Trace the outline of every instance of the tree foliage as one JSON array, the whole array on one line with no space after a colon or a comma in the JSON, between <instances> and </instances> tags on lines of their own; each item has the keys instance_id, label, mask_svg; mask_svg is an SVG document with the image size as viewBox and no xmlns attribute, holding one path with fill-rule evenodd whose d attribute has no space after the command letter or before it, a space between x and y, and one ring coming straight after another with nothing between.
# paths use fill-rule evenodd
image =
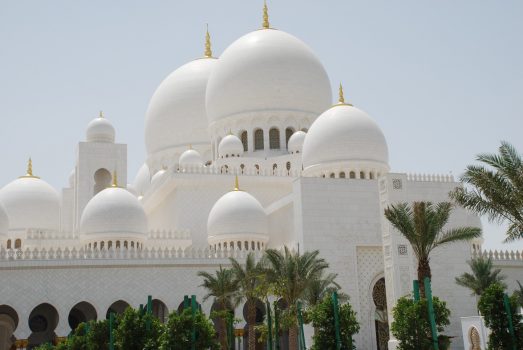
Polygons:
<instances>
[{"instance_id":1,"label":"tree foliage","mask_svg":"<svg viewBox=\"0 0 523 350\"><path fill-rule=\"evenodd\" d=\"M168 350L186 350L191 348L193 326L196 333L196 341L195 345L196 349L207 349L216 350L220 349L220 345L216 340L216 334L212 322L202 312L197 311L193 319L191 309L185 309L180 313L172 312L169 316L165 331L162 335L160 339L161 346L155 349Z\"/></svg>"},{"instance_id":2,"label":"tree foliage","mask_svg":"<svg viewBox=\"0 0 523 350\"><path fill-rule=\"evenodd\" d=\"M308 317L312 322L312 324L316 331L313 337L313 344L310 350L336 350L333 302L331 296L325 295L320 303L309 309L308 313ZM340 326L341 350L356 349L354 340L352 340L352 348L350 348L351 340L355 334L359 332L360 327L355 314L349 302L340 304L339 309L339 322Z\"/></svg>"},{"instance_id":3,"label":"tree foliage","mask_svg":"<svg viewBox=\"0 0 523 350\"><path fill-rule=\"evenodd\" d=\"M509 323L506 310L504 304L504 287L496 282L485 290L480 299L478 307L484 318L485 324L491 331L489 338L488 345L488 350L500 350L512 348L512 340L509 331ZM517 295L513 295L509 300L511 311L512 323L514 327L515 335L517 344L515 348L519 349L523 348L523 329L522 316L517 313L518 305Z\"/></svg>"},{"instance_id":4,"label":"tree foliage","mask_svg":"<svg viewBox=\"0 0 523 350\"><path fill-rule=\"evenodd\" d=\"M130 308L127 308L119 318L118 324L114 331L115 348L121 350L155 350L159 348L159 338L163 330L163 326L157 318L151 314ZM148 331L147 329L147 322L150 326Z\"/></svg>"},{"instance_id":5,"label":"tree foliage","mask_svg":"<svg viewBox=\"0 0 523 350\"><path fill-rule=\"evenodd\" d=\"M471 290L473 295L480 296L492 283L498 283L504 286L506 285L502 281L506 277L500 274L502 269L494 269L492 259L481 256L468 261L468 265L470 266L472 273L464 273L460 276L455 278L456 283Z\"/></svg>"},{"instance_id":6,"label":"tree foliage","mask_svg":"<svg viewBox=\"0 0 523 350\"><path fill-rule=\"evenodd\" d=\"M453 208L452 204L448 202L442 202L435 204L428 202L415 202L411 205L404 203L400 203L395 205L391 205L385 209L385 216L390 223L408 240L411 245L418 262L417 273L419 281L424 281L425 277L431 278L431 270L429 262L430 258L430 254L435 248L452 243L460 241L467 241L481 236L481 229L477 227L461 227L444 230L444 227L447 223ZM424 296L424 286L420 283L420 291L422 296Z\"/></svg>"},{"instance_id":7,"label":"tree foliage","mask_svg":"<svg viewBox=\"0 0 523 350\"><path fill-rule=\"evenodd\" d=\"M511 241L523 238L523 161L521 156L513 146L506 142L501 142L498 154L479 154L476 159L483 165L469 165L459 180L467 186L458 187L450 193L451 198L464 207L473 211L480 215L487 215L490 221L505 221L509 223L506 233L506 241Z\"/></svg>"},{"instance_id":8,"label":"tree foliage","mask_svg":"<svg viewBox=\"0 0 523 350\"><path fill-rule=\"evenodd\" d=\"M427 300L422 297L418 303L409 297L401 297L397 302L393 310L393 316L394 320L391 327L391 332L399 342L398 350L428 350L432 349L432 336L427 306ZM444 327L450 324L449 318L450 316L450 311L447 307L445 302L436 297L433 297L433 305L437 330L439 335L444 331ZM443 344L448 337L440 336L439 341ZM440 349L445 349L445 347L440 347Z\"/></svg>"}]
</instances>

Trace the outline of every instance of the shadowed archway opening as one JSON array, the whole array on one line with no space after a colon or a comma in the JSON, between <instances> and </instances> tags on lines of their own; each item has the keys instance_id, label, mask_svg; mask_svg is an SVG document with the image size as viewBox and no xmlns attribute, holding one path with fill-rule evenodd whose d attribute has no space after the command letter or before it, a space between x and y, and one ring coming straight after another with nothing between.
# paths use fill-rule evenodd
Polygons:
<instances>
[{"instance_id":1,"label":"shadowed archway opening","mask_svg":"<svg viewBox=\"0 0 523 350\"><path fill-rule=\"evenodd\" d=\"M162 301L158 299L153 299L152 302L152 312L154 316L158 318L161 323L165 323L168 319L169 311L165 303Z\"/></svg>"},{"instance_id":2,"label":"shadowed archway opening","mask_svg":"<svg viewBox=\"0 0 523 350\"><path fill-rule=\"evenodd\" d=\"M76 304L70 311L68 317L68 322L71 330L75 330L81 322L82 323L87 322L92 320L97 321L97 313L93 305L87 302L83 301Z\"/></svg>"},{"instance_id":3,"label":"shadowed archway opening","mask_svg":"<svg viewBox=\"0 0 523 350\"><path fill-rule=\"evenodd\" d=\"M384 350L388 349L389 334L388 315L386 295L386 291L385 278L381 277L374 285L372 291L372 297L375 307L374 317L375 331L376 348L379 350Z\"/></svg>"},{"instance_id":4,"label":"shadowed archway opening","mask_svg":"<svg viewBox=\"0 0 523 350\"><path fill-rule=\"evenodd\" d=\"M257 299L255 307L256 307L255 325L259 325L263 324L266 311L265 304L261 300ZM243 349L246 350L248 349L248 329L247 318L248 312L247 303L245 303L243 309L243 317L246 323L244 327L243 345ZM255 350L264 350L267 346L265 342L261 343L257 341L256 342ZM260 332L256 332L256 339L258 339L261 334Z\"/></svg>"},{"instance_id":5,"label":"shadowed archway opening","mask_svg":"<svg viewBox=\"0 0 523 350\"><path fill-rule=\"evenodd\" d=\"M43 303L34 308L30 314L28 321L28 323L31 333L28 339L28 345L27 349L32 349L44 343L54 343L56 337L55 330L59 321L59 316L55 307L47 303Z\"/></svg>"},{"instance_id":6,"label":"shadowed archway opening","mask_svg":"<svg viewBox=\"0 0 523 350\"><path fill-rule=\"evenodd\" d=\"M108 309L106 313L106 319L109 319L110 315L110 313L114 313L119 315L124 313L123 312L129 307L130 307L129 303L126 302L122 300L117 300L119 301L114 302Z\"/></svg>"}]
</instances>

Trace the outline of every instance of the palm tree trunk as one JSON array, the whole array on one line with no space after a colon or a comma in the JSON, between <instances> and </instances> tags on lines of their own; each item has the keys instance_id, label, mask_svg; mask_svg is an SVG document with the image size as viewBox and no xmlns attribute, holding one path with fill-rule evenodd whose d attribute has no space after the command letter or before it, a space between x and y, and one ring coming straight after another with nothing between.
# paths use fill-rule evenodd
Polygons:
<instances>
[{"instance_id":1,"label":"palm tree trunk","mask_svg":"<svg viewBox=\"0 0 523 350\"><path fill-rule=\"evenodd\" d=\"M297 326L294 325L289 328L289 350L298 350L298 330Z\"/></svg>"},{"instance_id":2,"label":"palm tree trunk","mask_svg":"<svg viewBox=\"0 0 523 350\"><path fill-rule=\"evenodd\" d=\"M223 350L228 350L227 333L227 327L226 320L224 317L220 317L219 322L219 339L221 346Z\"/></svg>"},{"instance_id":3,"label":"palm tree trunk","mask_svg":"<svg viewBox=\"0 0 523 350\"><path fill-rule=\"evenodd\" d=\"M254 300L252 301L248 301L248 317L247 315L248 323L248 350L255 350L256 344L255 324L256 314L255 302Z\"/></svg>"},{"instance_id":4,"label":"palm tree trunk","mask_svg":"<svg viewBox=\"0 0 523 350\"><path fill-rule=\"evenodd\" d=\"M425 298L424 278L427 277L431 280L431 271L429 263L429 260L426 258L421 258L418 262L418 267L417 272L420 290L420 296L421 298Z\"/></svg>"}]
</instances>

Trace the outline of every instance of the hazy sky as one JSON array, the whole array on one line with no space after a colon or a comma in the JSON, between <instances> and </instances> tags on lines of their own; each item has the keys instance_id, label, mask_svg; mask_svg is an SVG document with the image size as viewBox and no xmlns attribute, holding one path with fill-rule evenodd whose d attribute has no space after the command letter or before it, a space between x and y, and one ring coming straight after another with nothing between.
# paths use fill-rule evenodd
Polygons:
<instances>
[{"instance_id":1,"label":"hazy sky","mask_svg":"<svg viewBox=\"0 0 523 350\"><path fill-rule=\"evenodd\" d=\"M312 48L325 66L334 89L343 81L348 100L371 115L381 126L388 141L392 171L401 172L461 174L466 165L472 163L476 154L496 151L500 140L508 140L523 153L523 1L450 1L346 1L269 1L271 25L297 36ZM218 55L237 38L261 26L263 0L185 1L54 1L0 0L0 139L1 159L0 186L25 173L27 157L32 155L35 173L57 188L64 187L73 166L77 142L84 139L86 125L102 109L115 126L117 142L128 144L129 177L131 180L145 159L144 118L149 99L160 82L172 71L188 61L202 56L205 24L209 22L214 54ZM485 225L486 247L523 249L523 241L510 245L502 245L503 228L496 225Z\"/></svg>"}]
</instances>

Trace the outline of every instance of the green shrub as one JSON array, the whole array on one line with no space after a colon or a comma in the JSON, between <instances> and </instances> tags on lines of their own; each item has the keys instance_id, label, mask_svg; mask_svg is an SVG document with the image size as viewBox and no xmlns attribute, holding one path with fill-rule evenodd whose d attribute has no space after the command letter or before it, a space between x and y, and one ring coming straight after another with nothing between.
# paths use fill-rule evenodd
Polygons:
<instances>
[{"instance_id":1,"label":"green shrub","mask_svg":"<svg viewBox=\"0 0 523 350\"><path fill-rule=\"evenodd\" d=\"M310 350L336 350L335 337L334 313L333 304L331 296L325 296L323 300L317 305L311 308L307 313L306 318L311 321L315 331L313 338L313 344ZM359 332L360 327L356 318L356 313L352 310L351 306L348 302L340 305L339 318L341 342L342 344L341 349L345 350L349 349L350 338ZM355 349L355 343L353 339L353 349Z\"/></svg>"},{"instance_id":2,"label":"green shrub","mask_svg":"<svg viewBox=\"0 0 523 350\"><path fill-rule=\"evenodd\" d=\"M194 319L190 309L186 309L179 314L175 312L171 313L168 320L165 331L160 338L161 345L160 349L165 350L186 350L191 348L191 337L193 326L196 328L196 349L206 349L219 350L220 346L216 339L216 333L213 325L206 315L197 310Z\"/></svg>"},{"instance_id":3,"label":"green shrub","mask_svg":"<svg viewBox=\"0 0 523 350\"><path fill-rule=\"evenodd\" d=\"M398 350L427 350L432 349L432 336L430 324L428 316L427 300L423 298L417 303L409 297L401 297L397 302L393 310L393 316L394 320L391 327L391 332L399 342ZM439 334L444 331L444 327L449 325L450 310L446 306L445 302L436 297L433 297L433 303L435 315L436 326ZM450 345L449 338L441 335L438 339L441 345L440 350L447 348Z\"/></svg>"},{"instance_id":4,"label":"green shrub","mask_svg":"<svg viewBox=\"0 0 523 350\"><path fill-rule=\"evenodd\" d=\"M503 299L504 293L504 289L502 285L496 283L491 285L483 292L478 305L480 311L484 318L485 324L491 331L489 338L488 345L488 350L494 350L511 349L512 341L509 332L509 325ZM518 303L517 296L513 295L509 300L512 314L512 321L517 341L516 349L523 349L523 327L521 315L517 314Z\"/></svg>"},{"instance_id":5,"label":"green shrub","mask_svg":"<svg viewBox=\"0 0 523 350\"><path fill-rule=\"evenodd\" d=\"M118 324L114 331L115 348L121 350L157 350L159 347L159 340L160 336L163 332L163 326L157 318L151 314L142 313L138 310L127 308L123 314L118 317ZM147 322L149 322L150 328L148 332L146 326Z\"/></svg>"}]
</instances>

